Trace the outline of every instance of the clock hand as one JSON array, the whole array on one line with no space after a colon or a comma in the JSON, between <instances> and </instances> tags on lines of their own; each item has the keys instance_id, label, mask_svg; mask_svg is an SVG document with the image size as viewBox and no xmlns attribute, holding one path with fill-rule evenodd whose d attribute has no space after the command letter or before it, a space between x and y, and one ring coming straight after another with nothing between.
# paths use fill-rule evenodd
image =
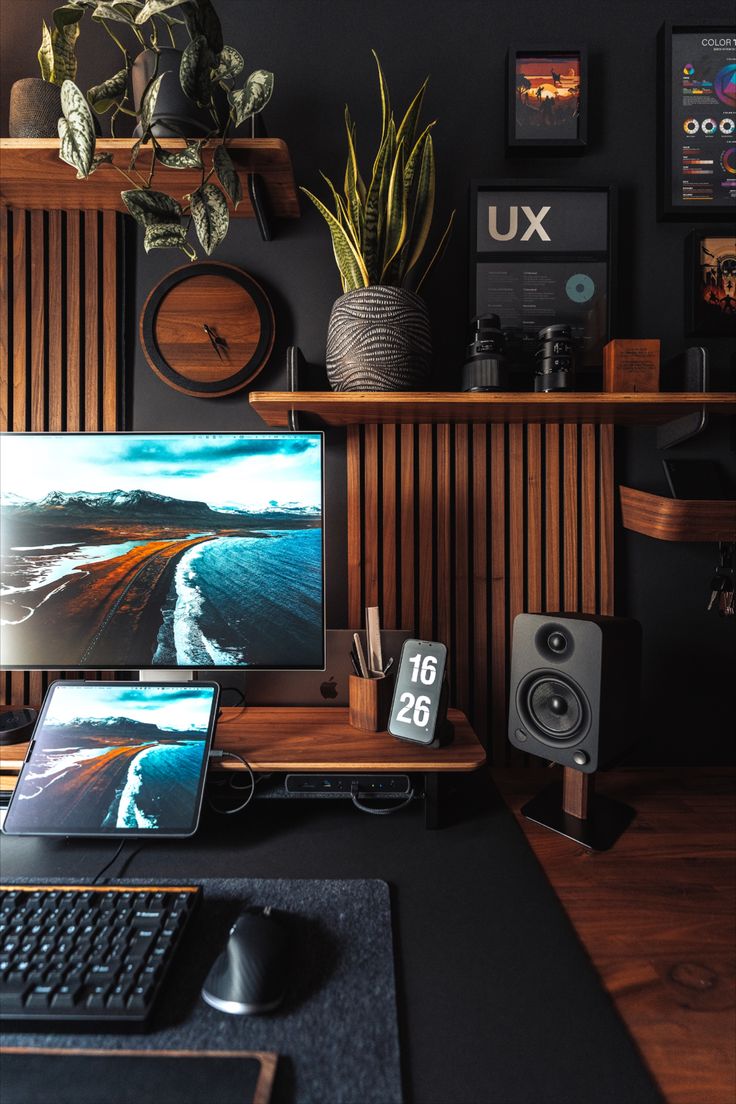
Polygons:
<instances>
[{"instance_id":1,"label":"clock hand","mask_svg":"<svg viewBox=\"0 0 736 1104\"><path fill-rule=\"evenodd\" d=\"M204 331L210 340L213 347L218 356L219 359L222 359L222 354L220 350L221 341L212 330L206 322L203 326Z\"/></svg>"}]
</instances>

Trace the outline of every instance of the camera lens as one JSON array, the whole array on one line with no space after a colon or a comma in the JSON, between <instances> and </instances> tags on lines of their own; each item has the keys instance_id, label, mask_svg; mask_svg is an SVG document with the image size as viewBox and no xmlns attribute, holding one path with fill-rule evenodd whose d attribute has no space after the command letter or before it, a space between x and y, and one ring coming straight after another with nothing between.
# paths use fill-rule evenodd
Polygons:
<instances>
[{"instance_id":1,"label":"camera lens","mask_svg":"<svg viewBox=\"0 0 736 1104\"><path fill-rule=\"evenodd\" d=\"M546 392L560 390L571 390L574 386L575 354L570 325L558 323L546 326L539 330L537 348L535 353L536 365L534 388L536 392Z\"/></svg>"},{"instance_id":2,"label":"camera lens","mask_svg":"<svg viewBox=\"0 0 736 1104\"><path fill-rule=\"evenodd\" d=\"M471 321L470 338L462 371L462 390L466 392L503 390L506 385L506 364L505 341L498 315L492 314L483 316L478 316Z\"/></svg>"}]
</instances>

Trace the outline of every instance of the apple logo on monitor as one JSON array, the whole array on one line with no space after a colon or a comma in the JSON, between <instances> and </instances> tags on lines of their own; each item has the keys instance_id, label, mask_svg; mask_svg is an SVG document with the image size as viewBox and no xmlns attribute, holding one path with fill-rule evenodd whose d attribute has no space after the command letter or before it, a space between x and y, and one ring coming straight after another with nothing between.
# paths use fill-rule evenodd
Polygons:
<instances>
[{"instance_id":1,"label":"apple logo on monitor","mask_svg":"<svg viewBox=\"0 0 736 1104\"><path fill-rule=\"evenodd\" d=\"M334 699L338 696L337 684L334 676L330 676L329 680L323 681L320 686L320 690L321 694L324 699Z\"/></svg>"}]
</instances>

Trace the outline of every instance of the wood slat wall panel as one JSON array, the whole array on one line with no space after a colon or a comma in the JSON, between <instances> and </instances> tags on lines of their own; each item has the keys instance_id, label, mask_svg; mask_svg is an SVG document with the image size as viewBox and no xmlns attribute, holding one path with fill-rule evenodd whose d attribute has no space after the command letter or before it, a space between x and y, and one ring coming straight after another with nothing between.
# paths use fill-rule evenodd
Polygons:
<instances>
[{"instance_id":1,"label":"wood slat wall panel","mask_svg":"<svg viewBox=\"0 0 736 1104\"><path fill-rule=\"evenodd\" d=\"M112 430L124 428L123 354L119 320L122 316L124 219L115 213L43 211L2 208L0 212L0 429L17 431ZM39 704L49 682L63 672L0 672L0 704ZM110 672L90 672L90 677L113 677Z\"/></svg>"},{"instance_id":2,"label":"wood slat wall panel","mask_svg":"<svg viewBox=\"0 0 736 1104\"><path fill-rule=\"evenodd\" d=\"M428 638L444 640L450 647L453 703L467 712L496 764L511 761L505 728L512 618L522 610L613 612L613 433L611 427L540 425L374 426L348 432L348 477L349 623L361 627L369 593L382 608L384 626L404 628ZM363 501L369 473L377 494L376 504ZM383 563L376 591L374 563Z\"/></svg>"}]
</instances>

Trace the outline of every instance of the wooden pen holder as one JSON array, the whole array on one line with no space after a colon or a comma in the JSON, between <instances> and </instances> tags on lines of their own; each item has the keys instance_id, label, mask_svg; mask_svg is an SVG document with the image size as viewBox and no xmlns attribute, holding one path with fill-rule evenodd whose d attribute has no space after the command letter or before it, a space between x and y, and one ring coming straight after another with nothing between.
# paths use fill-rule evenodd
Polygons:
<instances>
[{"instance_id":1,"label":"wooden pen holder","mask_svg":"<svg viewBox=\"0 0 736 1104\"><path fill-rule=\"evenodd\" d=\"M385 730L388 722L394 680L384 676L380 678L365 678L349 675L349 724L358 729L375 732Z\"/></svg>"}]
</instances>

